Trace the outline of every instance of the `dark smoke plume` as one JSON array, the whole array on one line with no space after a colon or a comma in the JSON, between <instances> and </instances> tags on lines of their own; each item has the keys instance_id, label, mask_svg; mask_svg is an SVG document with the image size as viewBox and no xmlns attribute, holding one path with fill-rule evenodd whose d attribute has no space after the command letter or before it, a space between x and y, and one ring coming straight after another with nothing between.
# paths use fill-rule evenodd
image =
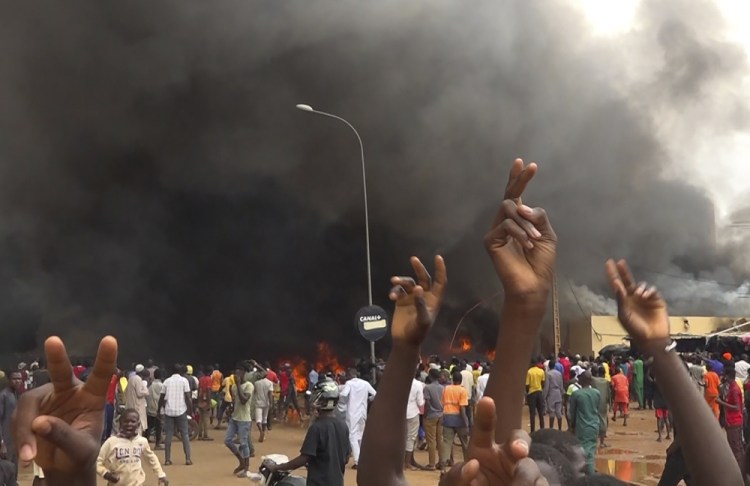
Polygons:
<instances>
[{"instance_id":1,"label":"dark smoke plume","mask_svg":"<svg viewBox=\"0 0 750 486\"><path fill-rule=\"evenodd\" d=\"M661 122L685 111L692 115L679 127L706 136L748 129L748 101L730 88L749 72L743 50L721 39L723 19L708 1L647 1L640 8L637 31L618 41L592 37L581 14L563 2L369 2L17 2L4 5L0 16L0 225L0 316L3 352L33 351L47 334L59 333L76 353L89 352L103 333L115 333L127 358L211 360L253 355L263 357L309 353L315 340L325 339L343 354L362 355L367 352L352 323L353 312L367 300L360 173L356 141L342 124L294 110L295 103L306 103L347 117L364 135L371 214L375 301L387 307L388 276L408 271L408 256L443 252L450 268L450 299L430 343L434 351L443 346L464 310L500 288L480 243L499 201L508 164L517 154L540 162L541 171L526 201L547 207L560 237L560 271L580 293L585 313L603 301L602 263L607 255L630 258L675 299L676 310L715 314L750 313L728 286L691 284L693 277L738 285L750 269L739 242L724 247L716 242L713 203L699 182L676 176L686 162L672 157L676 134ZM497 318L490 303L467 320L465 331L489 344ZM690 310L680 294L708 289L718 292ZM563 314L579 319L581 311L563 286ZM708 110L719 102L730 111Z\"/></svg>"}]
</instances>

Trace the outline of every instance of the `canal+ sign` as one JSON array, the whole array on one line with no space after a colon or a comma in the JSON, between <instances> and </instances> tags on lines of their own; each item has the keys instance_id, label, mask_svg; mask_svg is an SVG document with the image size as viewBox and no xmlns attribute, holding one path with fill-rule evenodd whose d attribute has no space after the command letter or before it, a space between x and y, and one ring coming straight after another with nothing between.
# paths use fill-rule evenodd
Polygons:
<instances>
[{"instance_id":1,"label":"canal+ sign","mask_svg":"<svg viewBox=\"0 0 750 486\"><path fill-rule=\"evenodd\" d=\"M388 328L388 317L385 310L378 306L367 306L360 309L356 314L355 321L361 335L369 341L374 342L382 338L387 334Z\"/></svg>"}]
</instances>

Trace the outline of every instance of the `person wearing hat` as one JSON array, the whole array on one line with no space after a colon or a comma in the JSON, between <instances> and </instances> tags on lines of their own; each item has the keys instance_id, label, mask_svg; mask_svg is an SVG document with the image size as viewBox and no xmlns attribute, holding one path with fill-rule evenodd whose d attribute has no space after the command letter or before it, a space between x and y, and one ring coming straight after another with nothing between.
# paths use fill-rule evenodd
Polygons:
<instances>
[{"instance_id":1,"label":"person wearing hat","mask_svg":"<svg viewBox=\"0 0 750 486\"><path fill-rule=\"evenodd\" d=\"M125 407L138 411L140 419L140 427L139 432L144 435L148 427L148 419L146 407L146 398L148 395L147 381L143 379L149 375L142 364L135 365L135 372L129 377L127 387L125 391Z\"/></svg>"}]
</instances>

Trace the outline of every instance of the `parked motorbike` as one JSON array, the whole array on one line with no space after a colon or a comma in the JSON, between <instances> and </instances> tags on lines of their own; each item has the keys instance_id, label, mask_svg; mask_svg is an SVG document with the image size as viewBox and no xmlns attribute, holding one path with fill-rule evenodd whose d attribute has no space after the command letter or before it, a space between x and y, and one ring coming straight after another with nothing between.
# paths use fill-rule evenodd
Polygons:
<instances>
[{"instance_id":1,"label":"parked motorbike","mask_svg":"<svg viewBox=\"0 0 750 486\"><path fill-rule=\"evenodd\" d=\"M190 415L187 416L188 422L188 432L190 441L194 441L197 439L199 432L199 428L200 412L196 409L191 417ZM181 432L176 426L173 434L176 439L181 441ZM163 437L166 430L162 423L162 439L161 443L165 443ZM164 418L162 415L162 420Z\"/></svg>"},{"instance_id":2,"label":"parked motorbike","mask_svg":"<svg viewBox=\"0 0 750 486\"><path fill-rule=\"evenodd\" d=\"M288 462L289 458L287 456L279 454L272 454L263 457L259 471L261 478L259 484L262 486L306 486L306 478L294 475L287 471L279 471L271 472L267 465L278 464L282 464Z\"/></svg>"}]
</instances>

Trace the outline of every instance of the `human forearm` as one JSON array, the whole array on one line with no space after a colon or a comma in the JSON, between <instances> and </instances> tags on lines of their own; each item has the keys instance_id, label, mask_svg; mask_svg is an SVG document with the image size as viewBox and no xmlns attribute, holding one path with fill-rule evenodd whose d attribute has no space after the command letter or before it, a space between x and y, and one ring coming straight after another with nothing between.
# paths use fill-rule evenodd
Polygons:
<instances>
[{"instance_id":1,"label":"human forearm","mask_svg":"<svg viewBox=\"0 0 750 486\"><path fill-rule=\"evenodd\" d=\"M743 481L740 470L724 434L711 410L705 403L704 399L693 385L677 353L664 351L670 341L662 340L639 347L654 357L653 372L661 390L670 407L676 427L679 431L683 454L689 470L696 484L742 485ZM712 452L710 461L705 454L707 450Z\"/></svg>"},{"instance_id":2,"label":"human forearm","mask_svg":"<svg viewBox=\"0 0 750 486\"><path fill-rule=\"evenodd\" d=\"M367 421L372 424L390 424L390 426L365 427L357 478L360 485L388 486L403 483L403 467L405 448L404 440L406 425L405 411L415 366L419 357L419 347L396 343L393 348L387 362L377 394Z\"/></svg>"},{"instance_id":3,"label":"human forearm","mask_svg":"<svg viewBox=\"0 0 750 486\"><path fill-rule=\"evenodd\" d=\"M304 466L308 463L309 457L305 455L300 455L286 463L281 464L276 467L276 469L284 471L294 470Z\"/></svg>"},{"instance_id":4,"label":"human forearm","mask_svg":"<svg viewBox=\"0 0 750 486\"><path fill-rule=\"evenodd\" d=\"M501 324L496 347L496 356L502 356L504 365L501 373L498 365L493 368L499 372L490 372L485 395L495 400L497 420L495 438L498 443L504 443L512 430L522 428L522 410L518 402L525 392L525 378L528 362L534 348L540 325L546 309L547 293L542 293L528 300L507 296L501 316Z\"/></svg>"}]
</instances>

